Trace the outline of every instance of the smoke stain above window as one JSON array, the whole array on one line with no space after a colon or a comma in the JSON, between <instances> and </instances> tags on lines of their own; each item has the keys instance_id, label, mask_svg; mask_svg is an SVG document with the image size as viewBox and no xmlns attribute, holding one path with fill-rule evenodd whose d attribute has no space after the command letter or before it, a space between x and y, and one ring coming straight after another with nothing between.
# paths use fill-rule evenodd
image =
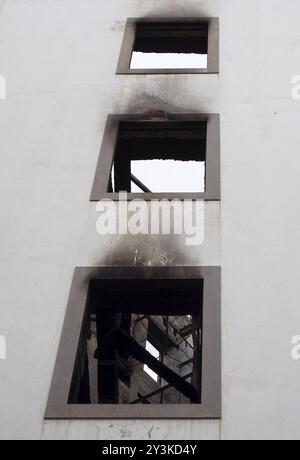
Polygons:
<instances>
[{"instance_id":1,"label":"smoke stain above window","mask_svg":"<svg viewBox=\"0 0 300 460\"><path fill-rule=\"evenodd\" d=\"M134 70L139 69L206 69L208 64L208 23L203 22L167 23L143 23L137 24L136 33L130 65L130 69Z\"/></svg>"},{"instance_id":2,"label":"smoke stain above window","mask_svg":"<svg viewBox=\"0 0 300 460\"><path fill-rule=\"evenodd\" d=\"M48 420L61 419L150 419L161 418L219 419L221 415L221 275L220 267L141 267L107 266L103 267L77 267L74 275L45 416Z\"/></svg>"},{"instance_id":3,"label":"smoke stain above window","mask_svg":"<svg viewBox=\"0 0 300 460\"><path fill-rule=\"evenodd\" d=\"M220 183L220 118L218 114L192 113L168 113L159 111L142 114L112 114L108 116L101 145L91 196L91 201L97 201L108 198L118 202L120 197L119 192L127 192L127 197L129 201L139 198L148 201L154 199L165 199L219 201L221 196Z\"/></svg>"},{"instance_id":4,"label":"smoke stain above window","mask_svg":"<svg viewBox=\"0 0 300 460\"><path fill-rule=\"evenodd\" d=\"M111 177L110 186L115 194L124 190L129 193L175 193L179 192L186 193L205 193L207 122L202 122L162 122L120 123L117 143Z\"/></svg>"}]
</instances>

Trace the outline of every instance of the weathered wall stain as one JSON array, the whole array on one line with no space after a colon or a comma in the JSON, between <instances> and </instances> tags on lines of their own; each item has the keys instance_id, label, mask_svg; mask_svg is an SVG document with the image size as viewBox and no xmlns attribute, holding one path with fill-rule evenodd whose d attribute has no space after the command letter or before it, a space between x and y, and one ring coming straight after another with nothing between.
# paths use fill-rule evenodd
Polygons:
<instances>
[{"instance_id":1,"label":"weathered wall stain","mask_svg":"<svg viewBox=\"0 0 300 460\"><path fill-rule=\"evenodd\" d=\"M149 77L142 91L140 85L134 88L134 82L131 87L126 85L122 86L120 95L118 90L112 94L111 108L111 112L120 113L137 113L137 114L154 111L175 112L179 113L190 112L205 112L207 107L204 103L202 103L193 97L188 90L188 79L183 77L180 83L176 78L168 76L165 80L161 80L156 77Z\"/></svg>"},{"instance_id":2,"label":"weathered wall stain","mask_svg":"<svg viewBox=\"0 0 300 460\"><path fill-rule=\"evenodd\" d=\"M205 6L198 1L196 2L193 0L164 0L160 1L154 0L138 0L138 6L139 10L144 11L143 17L164 16L172 17L173 16L182 17L186 16L191 17L205 17L208 13L208 9L204 7Z\"/></svg>"},{"instance_id":3,"label":"weathered wall stain","mask_svg":"<svg viewBox=\"0 0 300 460\"><path fill-rule=\"evenodd\" d=\"M124 20L115 20L113 24L110 28L111 31L116 32L118 33L123 31L125 27L126 21Z\"/></svg>"}]
</instances>

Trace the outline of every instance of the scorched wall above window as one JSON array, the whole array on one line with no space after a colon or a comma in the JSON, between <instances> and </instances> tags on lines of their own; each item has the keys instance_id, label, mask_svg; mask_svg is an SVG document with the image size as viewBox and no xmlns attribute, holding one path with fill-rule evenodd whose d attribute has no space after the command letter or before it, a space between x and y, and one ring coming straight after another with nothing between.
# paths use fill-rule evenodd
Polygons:
<instances>
[{"instance_id":1,"label":"scorched wall above window","mask_svg":"<svg viewBox=\"0 0 300 460\"><path fill-rule=\"evenodd\" d=\"M76 268L74 277L46 413L48 419L67 418L219 418L221 414L221 370L220 269L216 267L108 267L90 268Z\"/></svg>"},{"instance_id":2,"label":"scorched wall above window","mask_svg":"<svg viewBox=\"0 0 300 460\"><path fill-rule=\"evenodd\" d=\"M147 200L155 198L220 200L220 129L219 116L214 114L194 114L167 114L163 117L157 117L145 115L110 115L107 121L90 201L96 201L107 197L118 200L120 192L127 192L129 199L138 197Z\"/></svg>"},{"instance_id":3,"label":"scorched wall above window","mask_svg":"<svg viewBox=\"0 0 300 460\"><path fill-rule=\"evenodd\" d=\"M152 18L150 19L131 19L127 21L117 72L119 74L176 74L219 73L219 20L215 18Z\"/></svg>"}]
</instances>

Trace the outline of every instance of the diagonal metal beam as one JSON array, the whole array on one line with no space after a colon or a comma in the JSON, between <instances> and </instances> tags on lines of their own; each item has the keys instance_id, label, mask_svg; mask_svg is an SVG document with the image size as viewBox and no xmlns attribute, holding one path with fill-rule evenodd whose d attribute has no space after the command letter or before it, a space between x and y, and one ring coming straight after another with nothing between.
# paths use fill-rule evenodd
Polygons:
<instances>
[{"instance_id":1,"label":"diagonal metal beam","mask_svg":"<svg viewBox=\"0 0 300 460\"><path fill-rule=\"evenodd\" d=\"M171 386L173 385L168 384L156 390L151 393L144 396L143 397L147 399L151 399L151 398L160 394L173 387ZM138 394L139 399L137 399L129 403L130 404L138 404L142 399L139 393ZM189 373L189 374L183 377L181 377L185 380L192 377L193 375L193 373Z\"/></svg>"},{"instance_id":2,"label":"diagonal metal beam","mask_svg":"<svg viewBox=\"0 0 300 460\"><path fill-rule=\"evenodd\" d=\"M131 175L131 181L145 193L152 193L151 190L146 187L137 177L132 174Z\"/></svg>"},{"instance_id":3,"label":"diagonal metal beam","mask_svg":"<svg viewBox=\"0 0 300 460\"><path fill-rule=\"evenodd\" d=\"M107 338L108 340L106 346L110 346L115 347L122 351L126 350L137 360L146 365L163 379L166 381L194 403L199 403L199 394L195 386L187 382L172 370L152 356L146 349L137 343L135 339L130 336L120 329L115 328Z\"/></svg>"},{"instance_id":4,"label":"diagonal metal beam","mask_svg":"<svg viewBox=\"0 0 300 460\"><path fill-rule=\"evenodd\" d=\"M148 401L147 396L144 396L140 393L138 393L138 398L139 396L140 400L143 404L152 404Z\"/></svg>"}]
</instances>

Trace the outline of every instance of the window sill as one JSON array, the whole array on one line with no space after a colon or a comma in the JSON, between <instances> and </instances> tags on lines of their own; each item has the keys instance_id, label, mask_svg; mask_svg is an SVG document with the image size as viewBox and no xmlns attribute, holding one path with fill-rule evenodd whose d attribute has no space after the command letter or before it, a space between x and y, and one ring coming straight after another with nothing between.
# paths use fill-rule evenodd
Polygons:
<instances>
[{"instance_id":1,"label":"window sill","mask_svg":"<svg viewBox=\"0 0 300 460\"><path fill-rule=\"evenodd\" d=\"M220 194L217 192L213 193L209 193L204 193L127 193L127 202L135 200L142 200L146 201L159 200L173 200L186 201L184 200L193 201L220 201ZM92 195L90 202L96 202L109 199L113 201L120 201L120 193L103 193L101 194Z\"/></svg>"}]
</instances>

